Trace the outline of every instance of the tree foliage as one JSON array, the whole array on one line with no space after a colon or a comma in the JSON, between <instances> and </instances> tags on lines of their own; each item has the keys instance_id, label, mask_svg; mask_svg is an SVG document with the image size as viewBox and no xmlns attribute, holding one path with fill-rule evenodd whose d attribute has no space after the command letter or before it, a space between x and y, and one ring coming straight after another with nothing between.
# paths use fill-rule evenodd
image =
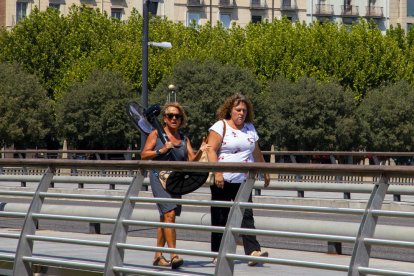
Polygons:
<instances>
[{"instance_id":1,"label":"tree foliage","mask_svg":"<svg viewBox=\"0 0 414 276\"><path fill-rule=\"evenodd\" d=\"M179 98L186 106L191 120L188 131L198 141L214 118L215 110L225 96L237 90L249 94L255 103L258 127L262 137L261 143L267 147L276 142L279 147L293 149L355 149L361 147L373 147L372 140L375 134L359 131L360 123L370 124L366 117L350 116L355 104L361 103L362 108L369 108L369 103L374 97L366 93L378 93L390 85L404 81L410 86L414 86L414 28L405 33L401 26L394 26L382 34L373 21L360 20L358 24L349 27L332 22L306 24L283 19L240 27L234 24L229 30L219 24L213 27L209 24L189 27L158 17L150 17L149 41L171 41L173 49L149 48L149 90L162 98L150 97L152 103L166 98L165 88L172 82L177 86ZM41 84L48 92L48 96L62 104L72 96L73 90L81 87L95 70L118 72L121 79L130 84L133 90L140 91L142 84L142 16L135 10L126 22L113 19L98 10L73 6L67 16L63 16L53 9L42 12L36 10L10 30L0 29L0 62L17 63L30 73L38 76ZM298 107L309 108L300 101L320 101L326 105L313 104L312 109L300 119L296 113L290 120L297 125L291 126L290 133L284 138L282 123L288 122L288 116L280 102L295 108L291 99L299 100ZM87 139L93 139L89 128L72 128L68 127L64 134L70 134L73 142L83 147L90 146L108 147L117 143L99 144L97 140L88 145ZM394 141L387 146L383 143L375 148L399 148ZM401 135L396 138L401 143L406 143L410 139ZM339 103L341 97L349 106L345 107ZM263 110L268 107L272 112L269 117ZM338 108L336 114L328 108L334 106ZM318 107L323 117L313 113ZM351 93L356 101L347 102ZM83 132L76 138L75 129ZM78 94L78 102L85 95ZM125 147L123 142L116 147ZM280 87L289 91L284 93ZM400 133L411 133L407 130Z\"/></svg>"},{"instance_id":2,"label":"tree foliage","mask_svg":"<svg viewBox=\"0 0 414 276\"><path fill-rule=\"evenodd\" d=\"M266 111L260 119L260 131L268 143L273 144L279 149L290 150L346 150L355 149L358 145L358 124L354 116L355 105L351 94L344 92L339 85L331 83L326 83L318 84L314 79L304 78L295 83L291 82L285 78L281 77L276 80L271 82L268 93L263 94L260 100L263 108Z\"/></svg>"},{"instance_id":3,"label":"tree foliage","mask_svg":"<svg viewBox=\"0 0 414 276\"><path fill-rule=\"evenodd\" d=\"M357 113L361 120L364 126L362 134L366 140L366 150L373 151L414 151L414 89L403 80L398 83L382 88L369 91L366 98L361 102Z\"/></svg>"},{"instance_id":4,"label":"tree foliage","mask_svg":"<svg viewBox=\"0 0 414 276\"><path fill-rule=\"evenodd\" d=\"M53 130L52 109L52 104L48 97L46 92L40 84L37 77L24 71L21 66L2 63L0 63L0 146L9 146L13 145L17 148L32 148L45 146L47 141L44 141Z\"/></svg>"},{"instance_id":5,"label":"tree foliage","mask_svg":"<svg viewBox=\"0 0 414 276\"><path fill-rule=\"evenodd\" d=\"M125 82L115 73L107 71L100 71L96 70L91 73L88 79L83 82L77 82L70 86L67 93L57 102L56 112L57 114L57 124L61 139L66 138L71 146L80 149L125 149L137 139L138 134L131 125L127 117L126 110L127 102L131 100L133 96L129 85Z\"/></svg>"}]
</instances>

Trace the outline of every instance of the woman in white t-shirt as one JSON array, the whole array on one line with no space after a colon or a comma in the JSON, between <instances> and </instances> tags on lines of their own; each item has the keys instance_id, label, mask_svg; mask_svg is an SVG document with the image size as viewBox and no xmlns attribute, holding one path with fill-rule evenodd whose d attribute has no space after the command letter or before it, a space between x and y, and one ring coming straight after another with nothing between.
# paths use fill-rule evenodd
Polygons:
<instances>
[{"instance_id":1,"label":"woman in white t-shirt","mask_svg":"<svg viewBox=\"0 0 414 276\"><path fill-rule=\"evenodd\" d=\"M252 123L254 117L252 104L246 97L239 93L237 93L226 99L224 103L220 106L217 112L218 121L209 129L208 142L209 147L208 156L210 162L265 162L263 155L257 142L259 138L255 128ZM211 185L212 200L227 201L235 200L239 187L246 181L247 173L221 172L215 172L215 185ZM255 256L268 256L268 252L262 252L260 245L254 235L242 235L245 254ZM229 212L229 208L219 207L211 207L211 222L213 226L225 226ZM244 228L255 228L252 209L245 209L241 226ZM222 233L211 233L211 250L218 253L222 237ZM270 179L269 175L265 173L265 188L269 185ZM248 265L253 266L258 263L250 261ZM249 202L252 202L252 195L250 195Z\"/></svg>"}]
</instances>

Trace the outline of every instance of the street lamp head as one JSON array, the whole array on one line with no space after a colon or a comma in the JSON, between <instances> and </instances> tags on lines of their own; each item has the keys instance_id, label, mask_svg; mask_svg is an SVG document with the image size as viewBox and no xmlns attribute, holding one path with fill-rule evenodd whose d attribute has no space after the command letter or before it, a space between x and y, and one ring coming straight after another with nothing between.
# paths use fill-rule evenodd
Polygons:
<instances>
[{"instance_id":1,"label":"street lamp head","mask_svg":"<svg viewBox=\"0 0 414 276\"><path fill-rule=\"evenodd\" d=\"M169 42L148 42L148 45L151 46L165 48L172 48L172 44Z\"/></svg>"},{"instance_id":2,"label":"street lamp head","mask_svg":"<svg viewBox=\"0 0 414 276\"><path fill-rule=\"evenodd\" d=\"M170 91L174 91L175 89L175 85L174 84L170 84L168 87L168 88Z\"/></svg>"}]
</instances>

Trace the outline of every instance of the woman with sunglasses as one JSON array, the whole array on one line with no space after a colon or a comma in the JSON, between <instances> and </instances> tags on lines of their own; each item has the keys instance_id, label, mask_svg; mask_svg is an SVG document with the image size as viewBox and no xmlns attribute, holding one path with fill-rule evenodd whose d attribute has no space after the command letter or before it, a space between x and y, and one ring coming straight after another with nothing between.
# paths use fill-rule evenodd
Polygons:
<instances>
[{"instance_id":1,"label":"woman with sunglasses","mask_svg":"<svg viewBox=\"0 0 414 276\"><path fill-rule=\"evenodd\" d=\"M265 162L263 155L257 141L259 137L252 123L254 118L252 105L249 99L240 93L236 93L226 99L224 103L220 106L217 112L218 121L209 129L208 143L211 148L207 151L209 162ZM210 186L212 196L212 200L223 201L230 201L234 200L240 187L246 181L246 174L234 172L214 172L215 185ZM246 255L266 257L269 253L261 251L261 246L254 235L242 235L244 250ZM226 225L229 212L229 208L223 207L211 207L211 222L213 226L224 226ZM247 208L244 212L241 227L246 228L255 228L254 224L253 211ZM221 233L211 233L211 250L218 253L223 234ZM264 186L268 187L270 180L269 174L264 174ZM247 265L253 266L258 263L250 260ZM252 202L252 195L250 195L249 202ZM214 264L217 259L213 259Z\"/></svg>"},{"instance_id":2,"label":"woman with sunglasses","mask_svg":"<svg viewBox=\"0 0 414 276\"><path fill-rule=\"evenodd\" d=\"M157 130L153 130L148 136L141 154L142 160L156 160L173 161L171 152L174 152L175 161L189 161L198 160L201 156L201 150L195 154L192 147L189 139L180 133L179 129L185 126L187 122L187 118L181 105L177 103L168 103L163 107L162 114L162 123L165 134L168 136L168 140L164 145L158 135ZM179 216L181 212L181 205L170 203L157 203L160 215L160 221L167 223L174 223L176 216ZM176 232L174 228L163 228L159 227L157 230L157 247L164 247L166 243L169 248L176 248ZM163 187L159 179L157 171L150 171L150 184L154 197L159 198L180 198L180 196L174 196L168 193ZM169 262L162 254L162 252L155 252L153 263L154 266L170 266L175 269L181 266L185 262L176 254L171 252L171 259ZM201 149L205 150L208 146L202 145Z\"/></svg>"}]
</instances>

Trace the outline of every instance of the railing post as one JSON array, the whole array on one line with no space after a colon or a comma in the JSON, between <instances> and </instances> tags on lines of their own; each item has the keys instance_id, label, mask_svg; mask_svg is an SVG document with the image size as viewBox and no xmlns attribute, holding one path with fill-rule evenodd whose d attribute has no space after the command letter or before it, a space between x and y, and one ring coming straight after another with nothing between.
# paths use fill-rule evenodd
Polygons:
<instances>
[{"instance_id":1,"label":"railing post","mask_svg":"<svg viewBox=\"0 0 414 276\"><path fill-rule=\"evenodd\" d=\"M122 266L124 259L124 249L118 247L117 244L126 242L128 231L128 225L124 225L123 221L126 219L130 219L135 206L135 202L129 199L133 196L138 196L143 184L144 178L143 174L139 170L136 177L135 176L127 191L123 202L118 214L118 217L114 226L110 242L107 253L104 271L104 276L113 276L117 275L113 270L114 267Z\"/></svg>"},{"instance_id":2,"label":"railing post","mask_svg":"<svg viewBox=\"0 0 414 276\"><path fill-rule=\"evenodd\" d=\"M393 194L393 201L397 202L401 202L401 195L397 194Z\"/></svg>"},{"instance_id":3,"label":"railing post","mask_svg":"<svg viewBox=\"0 0 414 276\"><path fill-rule=\"evenodd\" d=\"M43 204L44 199L40 195L41 192L46 192L50 186L54 174L51 168L48 169L42 178L33 197L25 218L22 228L20 238L17 246L15 258L14 265L13 275L26 276L33 275L33 272L30 263L24 262L23 257L27 256L31 257L33 249L33 241L26 238L29 235L34 235L36 231L37 219L32 218L34 213L39 213Z\"/></svg>"},{"instance_id":4,"label":"railing post","mask_svg":"<svg viewBox=\"0 0 414 276\"><path fill-rule=\"evenodd\" d=\"M240 228L243 219L244 209L240 208L240 203L248 201L252 191L254 185L256 172L249 171L247 181L243 184L241 184L235 199L233 205L230 210L227 223L223 234L217 259L217 263L214 275L233 275L234 267L234 263L232 260L228 260L225 256L229 253L235 253L236 251L238 236L238 234L232 232L232 228Z\"/></svg>"},{"instance_id":5,"label":"railing post","mask_svg":"<svg viewBox=\"0 0 414 276\"><path fill-rule=\"evenodd\" d=\"M375 184L374 188L368 201L365 211L363 215L358 233L356 237L356 241L354 246L348 273L349 276L360 276L359 269L360 266L364 267L368 267L370 259L371 245L365 243L365 238L371 238L374 236L375 230L377 223L377 217L372 215L372 211L381 209L382 204L389 186L389 177L383 174L380 178L379 182Z\"/></svg>"}]
</instances>

